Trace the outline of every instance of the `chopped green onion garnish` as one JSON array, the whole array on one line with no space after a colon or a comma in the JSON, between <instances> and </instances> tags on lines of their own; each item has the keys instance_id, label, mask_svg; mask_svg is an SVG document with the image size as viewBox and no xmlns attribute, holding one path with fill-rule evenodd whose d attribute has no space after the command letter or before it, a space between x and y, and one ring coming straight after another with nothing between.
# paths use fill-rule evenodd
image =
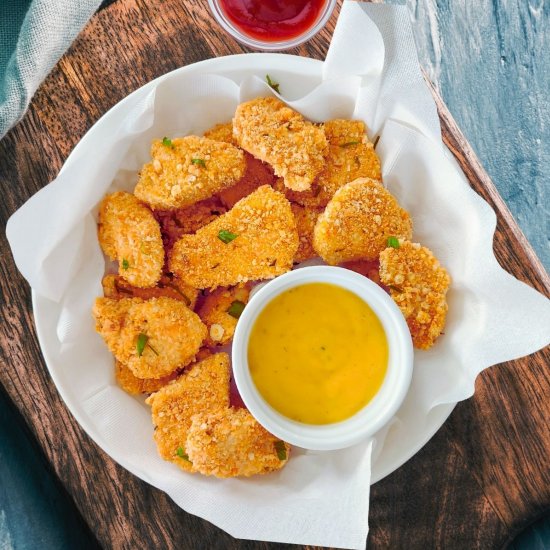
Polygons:
<instances>
[{"instance_id":1,"label":"chopped green onion garnish","mask_svg":"<svg viewBox=\"0 0 550 550\"><path fill-rule=\"evenodd\" d=\"M176 451L177 456L189 462L190 462L188 455L185 453L182 447L178 447Z\"/></svg>"},{"instance_id":2,"label":"chopped green onion garnish","mask_svg":"<svg viewBox=\"0 0 550 550\"><path fill-rule=\"evenodd\" d=\"M243 311L245 307L245 303L237 300L233 301L229 308L227 309L227 313L233 317L237 319L239 318Z\"/></svg>"},{"instance_id":3,"label":"chopped green onion garnish","mask_svg":"<svg viewBox=\"0 0 550 550\"><path fill-rule=\"evenodd\" d=\"M142 355L148 340L148 336L144 333L140 333L138 336L136 346L138 358L139 357L143 356Z\"/></svg>"},{"instance_id":4,"label":"chopped green onion garnish","mask_svg":"<svg viewBox=\"0 0 550 550\"><path fill-rule=\"evenodd\" d=\"M266 76L266 81L269 86L275 91L278 93L280 93L280 89L279 88L280 84L278 83L273 82L270 77L268 73Z\"/></svg>"},{"instance_id":5,"label":"chopped green onion garnish","mask_svg":"<svg viewBox=\"0 0 550 550\"><path fill-rule=\"evenodd\" d=\"M127 259L123 259L121 265L122 269L127 270L129 267L129 263Z\"/></svg>"},{"instance_id":6,"label":"chopped green onion garnish","mask_svg":"<svg viewBox=\"0 0 550 550\"><path fill-rule=\"evenodd\" d=\"M195 165L199 165L205 168L206 168L206 164L204 160L199 158L193 158L192 160L191 158L191 163Z\"/></svg>"},{"instance_id":7,"label":"chopped green onion garnish","mask_svg":"<svg viewBox=\"0 0 550 550\"><path fill-rule=\"evenodd\" d=\"M163 137L162 144L167 147L173 148L174 146L171 139L167 137Z\"/></svg>"},{"instance_id":8,"label":"chopped green onion garnish","mask_svg":"<svg viewBox=\"0 0 550 550\"><path fill-rule=\"evenodd\" d=\"M279 440L274 443L275 449L278 457L281 461L287 459L287 455L285 443L283 441Z\"/></svg>"},{"instance_id":9,"label":"chopped green onion garnish","mask_svg":"<svg viewBox=\"0 0 550 550\"><path fill-rule=\"evenodd\" d=\"M362 142L360 141L349 141L351 142L347 142L340 145L340 147L345 148L360 144Z\"/></svg>"},{"instance_id":10,"label":"chopped green onion garnish","mask_svg":"<svg viewBox=\"0 0 550 550\"><path fill-rule=\"evenodd\" d=\"M220 230L218 234L218 238L223 242L227 244L233 240L238 237L238 235L231 232L232 231L224 230Z\"/></svg>"},{"instance_id":11,"label":"chopped green onion garnish","mask_svg":"<svg viewBox=\"0 0 550 550\"><path fill-rule=\"evenodd\" d=\"M398 249L400 245L398 238L397 238L394 236L389 236L387 240L387 245L388 247L392 247Z\"/></svg>"}]
</instances>

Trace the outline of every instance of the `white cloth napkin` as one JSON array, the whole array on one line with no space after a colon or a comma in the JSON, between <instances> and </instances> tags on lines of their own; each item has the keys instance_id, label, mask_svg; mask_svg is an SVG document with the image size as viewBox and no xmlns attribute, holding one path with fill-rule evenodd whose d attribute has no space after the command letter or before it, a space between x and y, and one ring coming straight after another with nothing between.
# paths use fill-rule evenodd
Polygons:
<instances>
[{"instance_id":1,"label":"white cloth napkin","mask_svg":"<svg viewBox=\"0 0 550 550\"><path fill-rule=\"evenodd\" d=\"M501 270L492 253L495 213L471 188L442 144L435 105L421 76L406 9L345 1L322 74L323 81L284 79L284 70L277 75L288 103L315 121L338 117L358 117L366 122L372 136L381 135L377 150L382 158L384 181L414 220L414 238L432 249L452 276L446 332L429 352L416 351L412 387L395 420L371 441L339 452L315 453L295 449L292 460L283 471L261 478L221 480L189 475L158 457L152 438L150 414L143 402L124 393L113 380L112 358L93 328L90 312L94 297L101 293L99 280L105 266L95 235L94 216L98 201L105 192L115 189L133 189L140 166L147 160L151 138L202 132L214 123L230 119L238 102L274 92L264 82L265 67L244 78L214 74L172 74L132 97L113 115L115 126L100 126L75 153L57 179L30 199L8 222L7 233L17 265L38 296L55 314L43 332L49 334L48 366L69 407L93 438L119 463L168 494L185 510L211 521L235 537L346 548L365 548L367 533L371 460L380 454L388 430L403 430L411 411L428 413L435 406L472 396L476 374L493 364L530 353L549 343L550 301Z\"/></svg>"}]
</instances>

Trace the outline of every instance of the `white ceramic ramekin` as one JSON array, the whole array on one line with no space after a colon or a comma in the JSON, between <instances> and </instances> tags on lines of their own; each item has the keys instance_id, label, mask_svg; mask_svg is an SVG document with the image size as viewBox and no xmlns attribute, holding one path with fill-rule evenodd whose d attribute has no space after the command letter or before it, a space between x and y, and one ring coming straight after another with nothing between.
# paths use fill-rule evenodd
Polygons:
<instances>
[{"instance_id":1,"label":"white ceramic ramekin","mask_svg":"<svg viewBox=\"0 0 550 550\"><path fill-rule=\"evenodd\" d=\"M412 375L413 353L411 337L402 313L385 291L364 276L343 268L323 266L301 268L285 274L267 283L254 294L241 315L234 335L232 357L234 379L243 401L253 416L270 432L293 445L312 450L332 450L348 447L372 436L392 418L404 399L409 387ZM349 290L364 300L378 316L386 333L389 350L388 369L381 388L372 400L352 417L341 422L324 425L309 425L292 420L273 409L264 399L255 386L248 367L248 343L251 331L257 317L267 303L279 294L293 287L310 283L330 283Z\"/></svg>"},{"instance_id":2,"label":"white ceramic ramekin","mask_svg":"<svg viewBox=\"0 0 550 550\"><path fill-rule=\"evenodd\" d=\"M277 51L289 49L299 45L310 39L324 27L332 14L337 4L337 0L326 0L326 3L313 26L300 35L290 39L277 41L265 41L249 36L236 27L225 13L218 0L208 0L208 3L215 18L222 28L241 43L257 50L270 51Z\"/></svg>"}]
</instances>

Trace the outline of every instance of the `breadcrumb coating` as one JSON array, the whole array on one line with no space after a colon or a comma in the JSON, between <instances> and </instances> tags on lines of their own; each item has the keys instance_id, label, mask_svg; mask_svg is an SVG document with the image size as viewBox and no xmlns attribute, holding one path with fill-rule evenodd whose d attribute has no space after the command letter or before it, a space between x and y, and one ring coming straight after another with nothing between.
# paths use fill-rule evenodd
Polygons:
<instances>
[{"instance_id":1,"label":"breadcrumb coating","mask_svg":"<svg viewBox=\"0 0 550 550\"><path fill-rule=\"evenodd\" d=\"M380 263L378 259L375 260L354 260L347 262L342 263L340 266L360 274L368 278L377 284L387 288L383 285L381 283L379 271Z\"/></svg>"},{"instance_id":2,"label":"breadcrumb coating","mask_svg":"<svg viewBox=\"0 0 550 550\"><path fill-rule=\"evenodd\" d=\"M155 392L179 376L179 370L167 376L156 379L144 379L136 377L130 369L119 361L115 361L115 375L117 382L122 389L131 395L148 394Z\"/></svg>"},{"instance_id":3,"label":"breadcrumb coating","mask_svg":"<svg viewBox=\"0 0 550 550\"><path fill-rule=\"evenodd\" d=\"M108 298L97 298L92 312L96 320L96 330L104 339L117 360L128 366L134 375L139 378L161 378L190 363L195 357L207 335L207 329L198 316L180 301L165 297L149 299L145 301L139 298L126 298L119 300ZM140 352L140 339L142 343Z\"/></svg>"},{"instance_id":4,"label":"breadcrumb coating","mask_svg":"<svg viewBox=\"0 0 550 550\"><path fill-rule=\"evenodd\" d=\"M340 188L335 194L319 218L315 227L313 244L316 251L326 262L332 265L356 259L376 259L382 250L386 249L388 237L392 236L397 238L410 239L412 234L412 222L407 212L399 206L396 200L383 186L380 182L366 178L360 178Z\"/></svg>"},{"instance_id":5,"label":"breadcrumb coating","mask_svg":"<svg viewBox=\"0 0 550 550\"><path fill-rule=\"evenodd\" d=\"M318 255L313 248L313 234L315 225L319 216L322 212L322 209L310 207L304 207L297 204L292 204L291 207L295 218L299 240L299 246L293 261L297 263L316 257Z\"/></svg>"},{"instance_id":6,"label":"breadcrumb coating","mask_svg":"<svg viewBox=\"0 0 550 550\"><path fill-rule=\"evenodd\" d=\"M231 342L237 325L238 317L237 312L240 316L240 307L244 307L248 302L250 292L248 288L242 285L230 288L218 288L207 296L197 312L201 319L208 328L208 336L205 343L209 346L224 345ZM234 313L232 316L229 311Z\"/></svg>"},{"instance_id":7,"label":"breadcrumb coating","mask_svg":"<svg viewBox=\"0 0 550 550\"><path fill-rule=\"evenodd\" d=\"M298 238L295 221L289 203L283 195L275 191L269 186L262 186L256 191L241 200L227 213L219 217L213 222L197 231L195 235L185 235L175 243L170 260L170 270L187 284L196 288L215 288L219 286L231 286L251 280L269 279L290 270L293 258L298 247Z\"/></svg>"},{"instance_id":8,"label":"breadcrumb coating","mask_svg":"<svg viewBox=\"0 0 550 550\"><path fill-rule=\"evenodd\" d=\"M152 420L155 427L154 437L160 456L166 460L173 462L186 471L196 471L186 449L186 442L193 415L198 413L218 410L229 406L229 387L230 369L229 356L223 352L210 356L194 365L178 378L150 396L145 402L151 406Z\"/></svg>"},{"instance_id":9,"label":"breadcrumb coating","mask_svg":"<svg viewBox=\"0 0 550 550\"><path fill-rule=\"evenodd\" d=\"M178 279L168 274L162 276L156 287L144 289L132 286L118 275L108 274L102 280L103 293L105 297L117 299L136 297L146 300L151 298L166 297L181 301L191 309L194 309L199 292L198 290L185 284Z\"/></svg>"},{"instance_id":10,"label":"breadcrumb coating","mask_svg":"<svg viewBox=\"0 0 550 550\"><path fill-rule=\"evenodd\" d=\"M327 122L323 125L329 144L328 154L323 169L313 184L310 190L302 192L288 190L285 194L290 201L306 206L315 207L325 207L332 198L337 190L346 184L358 178L365 177L381 181L381 164L372 144L367 137L365 125L362 121L354 120L336 119Z\"/></svg>"},{"instance_id":11,"label":"breadcrumb coating","mask_svg":"<svg viewBox=\"0 0 550 550\"><path fill-rule=\"evenodd\" d=\"M99 207L98 232L98 240L103 251L112 260L118 260L119 266L119 275L135 287L152 287L160 280L164 259L164 252L159 225L150 210L131 194L124 192L116 192L105 196Z\"/></svg>"},{"instance_id":12,"label":"breadcrumb coating","mask_svg":"<svg viewBox=\"0 0 550 550\"><path fill-rule=\"evenodd\" d=\"M240 476L246 477L258 474L265 474L280 469L287 463L290 451L290 446L265 430L246 409L226 409L215 412L202 412L193 416L192 422L188 431L186 449L194 468L203 475L211 475L221 478Z\"/></svg>"},{"instance_id":13,"label":"breadcrumb coating","mask_svg":"<svg viewBox=\"0 0 550 550\"><path fill-rule=\"evenodd\" d=\"M450 277L430 250L416 243L406 242L401 239L399 248L387 248L380 255L380 273L381 281L390 288L390 295L399 307L406 319L413 341L414 346L420 349L429 349L444 328L447 310L446 294L451 282Z\"/></svg>"},{"instance_id":14,"label":"breadcrumb coating","mask_svg":"<svg viewBox=\"0 0 550 550\"><path fill-rule=\"evenodd\" d=\"M327 141L323 129L305 120L302 115L288 107L281 100L271 97L257 99L240 104L237 108L233 121L233 130L236 141L242 148L261 160L270 164L273 168L277 176L284 178L284 182L287 187L296 191L303 191L309 189L315 178L322 170L328 150Z\"/></svg>"},{"instance_id":15,"label":"breadcrumb coating","mask_svg":"<svg viewBox=\"0 0 550 550\"><path fill-rule=\"evenodd\" d=\"M216 141L224 142L233 145L238 146L237 142L233 135L233 125L231 121L230 122L217 124L213 127L208 130L204 133L204 137Z\"/></svg>"},{"instance_id":16,"label":"breadcrumb coating","mask_svg":"<svg viewBox=\"0 0 550 550\"><path fill-rule=\"evenodd\" d=\"M197 136L189 136L170 140L154 140L151 150L152 162L144 165L134 192L137 197L150 205L153 209L173 209L191 205L197 202L210 197L221 190L234 184L243 176L245 168L243 151L229 144Z\"/></svg>"}]
</instances>

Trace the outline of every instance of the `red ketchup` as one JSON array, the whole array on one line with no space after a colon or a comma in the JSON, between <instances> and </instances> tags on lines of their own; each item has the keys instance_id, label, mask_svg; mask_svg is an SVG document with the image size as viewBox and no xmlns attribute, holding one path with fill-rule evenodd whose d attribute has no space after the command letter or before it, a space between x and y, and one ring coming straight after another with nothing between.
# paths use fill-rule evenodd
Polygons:
<instances>
[{"instance_id":1,"label":"red ketchup","mask_svg":"<svg viewBox=\"0 0 550 550\"><path fill-rule=\"evenodd\" d=\"M266 42L272 42L285 41L300 36L313 27L328 0L219 0L219 4L228 19L245 35Z\"/></svg>"}]
</instances>

